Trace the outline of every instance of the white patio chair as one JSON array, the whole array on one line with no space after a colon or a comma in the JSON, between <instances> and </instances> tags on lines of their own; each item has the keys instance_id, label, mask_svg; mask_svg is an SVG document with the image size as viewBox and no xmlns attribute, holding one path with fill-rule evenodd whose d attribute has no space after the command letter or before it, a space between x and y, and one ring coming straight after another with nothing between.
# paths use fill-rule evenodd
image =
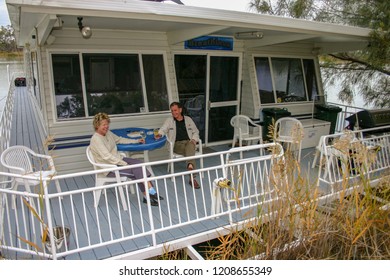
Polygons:
<instances>
[{"instance_id":1,"label":"white patio chair","mask_svg":"<svg viewBox=\"0 0 390 280\"><path fill-rule=\"evenodd\" d=\"M359 140L352 131L343 131L345 132L332 138L332 144L327 145L324 147L322 141L318 146L319 152L317 149L316 155L325 154L325 148L327 157L325 159L325 169L324 176L325 178L329 172L333 176L335 180L348 176L353 176L360 172L361 165L364 163L368 170L369 165L367 161L362 162L357 159L355 155L363 153L374 153L373 156L382 148L378 143L369 139L363 140ZM363 158L367 159L366 155L361 157ZM321 139L326 136L322 136ZM312 166L313 167L315 162L314 162Z\"/></svg>"},{"instance_id":2,"label":"white patio chair","mask_svg":"<svg viewBox=\"0 0 390 280\"><path fill-rule=\"evenodd\" d=\"M258 124L254 123L250 118L244 115L236 115L231 118L230 123L234 129L234 133L232 143L232 147L236 147L235 146L238 141L240 147L242 147L244 140L247 145L252 144L252 142L256 142L253 144L263 143L262 134L262 127ZM250 129L251 125L253 128L257 128L257 130L250 134ZM242 159L242 151L240 155Z\"/></svg>"},{"instance_id":3,"label":"white patio chair","mask_svg":"<svg viewBox=\"0 0 390 280\"><path fill-rule=\"evenodd\" d=\"M169 153L170 159L172 159L183 158L184 156L180 154L174 153L174 143L169 140L167 136ZM196 146L196 150L195 154L196 156L201 155L203 154L202 141L200 138L199 141ZM174 163L172 162L168 164L168 166L167 171L171 173L172 175L174 172ZM203 158L200 158L200 166L202 170L204 166L203 162Z\"/></svg>"},{"instance_id":4,"label":"white patio chair","mask_svg":"<svg viewBox=\"0 0 390 280\"><path fill-rule=\"evenodd\" d=\"M297 159L300 163L303 135L304 131L302 123L298 119L291 117L283 117L278 119L275 123L274 132L274 138L276 142L282 143L286 143L289 147L288 147L290 151L295 151L296 149L298 154Z\"/></svg>"},{"instance_id":5,"label":"white patio chair","mask_svg":"<svg viewBox=\"0 0 390 280\"><path fill-rule=\"evenodd\" d=\"M34 177L34 179L24 178L13 178L11 188L16 190L19 185L23 185L27 192L31 192L31 187L39 185L43 179L48 179L55 175L56 171L52 157L48 155L38 154L26 146L16 145L8 148L1 154L1 164L5 167L9 169L10 173L21 175L26 175L30 177ZM55 184L58 192L62 192L59 183L56 179ZM16 198L14 194L13 199L13 208L16 208Z\"/></svg>"},{"instance_id":6,"label":"white patio chair","mask_svg":"<svg viewBox=\"0 0 390 280\"><path fill-rule=\"evenodd\" d=\"M108 177L101 173L95 173L95 186L102 186L107 183L124 182L128 180L128 177L124 176L120 176L119 172L117 169L115 172L115 177ZM95 170L100 170L100 169L117 167L116 165L110 164L100 164L96 162L92 153L89 145L86 150L87 157L89 161L93 166ZM94 206L96 207L98 206L102 191L102 189L94 190ZM122 204L124 210L127 211L127 205L122 186L119 190L120 197ZM130 185L130 193L135 194L134 185Z\"/></svg>"},{"instance_id":7,"label":"white patio chair","mask_svg":"<svg viewBox=\"0 0 390 280\"><path fill-rule=\"evenodd\" d=\"M317 163L317 161L320 155L323 148L323 140L326 135L322 135L320 138L319 142L315 148L316 151L315 154L312 164L312 168L316 168L315 167ZM321 160L318 162L321 163Z\"/></svg>"}]
</instances>

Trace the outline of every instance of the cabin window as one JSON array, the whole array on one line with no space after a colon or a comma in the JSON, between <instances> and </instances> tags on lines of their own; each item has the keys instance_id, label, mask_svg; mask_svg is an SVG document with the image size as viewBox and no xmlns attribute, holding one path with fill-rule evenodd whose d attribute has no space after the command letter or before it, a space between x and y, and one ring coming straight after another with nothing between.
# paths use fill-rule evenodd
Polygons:
<instances>
[{"instance_id":1,"label":"cabin window","mask_svg":"<svg viewBox=\"0 0 390 280\"><path fill-rule=\"evenodd\" d=\"M257 79L260 97L261 103L264 104L271 103L275 103L274 93L273 92L272 79L269 61L268 62L268 58L255 58L255 62L257 75Z\"/></svg>"},{"instance_id":2,"label":"cabin window","mask_svg":"<svg viewBox=\"0 0 390 280\"><path fill-rule=\"evenodd\" d=\"M255 64L260 100L262 104L273 103L280 103L299 102L312 100L317 94L317 85L315 73L314 61L310 59L288 58L283 58L255 57Z\"/></svg>"},{"instance_id":3,"label":"cabin window","mask_svg":"<svg viewBox=\"0 0 390 280\"><path fill-rule=\"evenodd\" d=\"M314 61L310 59L303 59L304 70L306 81L306 85L308 96L310 100L315 100L319 95L318 91L317 78L316 80Z\"/></svg>"},{"instance_id":4,"label":"cabin window","mask_svg":"<svg viewBox=\"0 0 390 280\"><path fill-rule=\"evenodd\" d=\"M80 54L53 54L52 59L57 102L57 119L63 119L92 116L99 112L105 112L111 115L120 114L132 114L150 112L164 111L168 109L169 105L165 71L163 55L153 54L113 54L85 53L81 55L83 73L80 72ZM66 77L72 76L72 82ZM83 104L87 106L85 111ZM68 89L71 84L72 90ZM80 82L84 79L84 83Z\"/></svg>"},{"instance_id":5,"label":"cabin window","mask_svg":"<svg viewBox=\"0 0 390 280\"><path fill-rule=\"evenodd\" d=\"M206 91L207 59L207 55L175 55L175 67L177 82L178 89L180 102L183 104L196 98L204 100Z\"/></svg>"},{"instance_id":6,"label":"cabin window","mask_svg":"<svg viewBox=\"0 0 390 280\"><path fill-rule=\"evenodd\" d=\"M85 117L84 102L81 79L79 58L78 54L56 54L52 56L53 72L55 97L57 112L57 119L64 119L81 117Z\"/></svg>"},{"instance_id":7,"label":"cabin window","mask_svg":"<svg viewBox=\"0 0 390 280\"><path fill-rule=\"evenodd\" d=\"M303 75L301 62L299 59L279 58L272 58L273 75L275 83L275 88L277 100L278 103L284 102L307 101L306 93L304 87Z\"/></svg>"},{"instance_id":8,"label":"cabin window","mask_svg":"<svg viewBox=\"0 0 390 280\"><path fill-rule=\"evenodd\" d=\"M139 113L141 109L145 107L142 86L139 58L137 54L83 54L83 60L85 79L85 83L88 107L88 114L92 116L99 112L105 112L110 115L115 114Z\"/></svg>"},{"instance_id":9,"label":"cabin window","mask_svg":"<svg viewBox=\"0 0 390 280\"><path fill-rule=\"evenodd\" d=\"M162 55L142 55L143 66L145 81L146 92L148 101L148 111L151 112L163 111L169 109L169 104L165 72L163 59Z\"/></svg>"}]
</instances>

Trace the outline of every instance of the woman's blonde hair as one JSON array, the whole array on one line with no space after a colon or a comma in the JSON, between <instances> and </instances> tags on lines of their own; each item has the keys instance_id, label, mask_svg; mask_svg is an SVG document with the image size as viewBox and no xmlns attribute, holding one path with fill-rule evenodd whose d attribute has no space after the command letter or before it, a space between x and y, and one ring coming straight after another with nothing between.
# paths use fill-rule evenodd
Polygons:
<instances>
[{"instance_id":1,"label":"woman's blonde hair","mask_svg":"<svg viewBox=\"0 0 390 280\"><path fill-rule=\"evenodd\" d=\"M108 115L109 114L103 113L99 112L101 113L97 113L94 117L93 122L93 126L95 130L98 128L103 120L107 120L108 122L109 123L110 123L110 119Z\"/></svg>"}]
</instances>

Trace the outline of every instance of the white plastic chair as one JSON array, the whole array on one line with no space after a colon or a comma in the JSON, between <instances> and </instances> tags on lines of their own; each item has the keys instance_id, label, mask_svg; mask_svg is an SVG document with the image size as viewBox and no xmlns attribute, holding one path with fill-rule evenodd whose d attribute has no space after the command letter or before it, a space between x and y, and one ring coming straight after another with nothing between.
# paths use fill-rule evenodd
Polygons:
<instances>
[{"instance_id":1,"label":"white plastic chair","mask_svg":"<svg viewBox=\"0 0 390 280\"><path fill-rule=\"evenodd\" d=\"M297 160L300 161L302 144L303 136L304 131L302 123L297 119L292 117L283 117L278 119L275 123L274 132L274 137L276 142L283 143L287 143L290 147L290 151L295 151L297 148L298 152Z\"/></svg>"},{"instance_id":2,"label":"white plastic chair","mask_svg":"<svg viewBox=\"0 0 390 280\"><path fill-rule=\"evenodd\" d=\"M326 135L322 135L320 138L319 142L315 148L316 151L315 154L312 164L312 168L315 168L319 155L320 156L323 144L323 140L325 136Z\"/></svg>"},{"instance_id":3,"label":"white plastic chair","mask_svg":"<svg viewBox=\"0 0 390 280\"><path fill-rule=\"evenodd\" d=\"M317 149L313 163L311 168L314 168L318 158L321 154L325 157L325 148L326 150L326 162L330 164L325 164L324 169L325 167L324 177L327 177L328 172L336 176L342 177L349 173L354 172L351 170L351 166L355 165L355 159L351 155L356 148L353 148L353 144L360 143L366 147L367 151L374 151L381 147L377 145L370 141L359 141L355 134L350 131L344 131L344 133L340 135L340 134L332 138L332 144L327 144L323 147L323 140L326 136L321 136L320 142L315 149ZM339 147L336 147L335 143L339 142ZM340 146L344 148L340 150ZM322 168L320 163L319 168Z\"/></svg>"},{"instance_id":4,"label":"white plastic chair","mask_svg":"<svg viewBox=\"0 0 390 280\"><path fill-rule=\"evenodd\" d=\"M117 169L115 172L115 177L108 177L106 176L102 173L96 173L95 176L95 185L98 186L102 186L106 183L111 183L118 182L118 183L127 181L128 177L124 176L120 176L119 172ZM89 161L93 166L95 170L100 170L100 169L117 167L116 165L110 164L102 164L96 163L96 162L90 149L89 145L86 150L87 157ZM119 192L122 204L124 210L127 211L127 205L125 197L122 186L120 189L119 187ZM94 206L96 207L98 206L102 190L103 189L99 189L99 190L94 191ZM130 193L135 194L135 192L134 185L130 185Z\"/></svg>"},{"instance_id":5,"label":"white plastic chair","mask_svg":"<svg viewBox=\"0 0 390 280\"><path fill-rule=\"evenodd\" d=\"M232 117L230 121L231 126L234 128L234 134L232 142L232 147L234 147L238 140L238 142L240 147L242 147L244 141L248 144L252 144L253 141L257 143L254 144L260 143L261 144L263 143L262 136L262 129L261 125L255 123L248 117L244 115L237 115L233 117ZM257 128L257 132L251 133L250 134L250 129L251 125L253 128ZM242 153L240 153L241 159L242 157Z\"/></svg>"},{"instance_id":6,"label":"white plastic chair","mask_svg":"<svg viewBox=\"0 0 390 280\"><path fill-rule=\"evenodd\" d=\"M174 153L174 143L169 140L167 136L167 138L168 146L170 159L172 159L183 158L184 156L180 154ZM200 138L199 141L196 146L195 156L201 155L203 154L202 141ZM174 173L174 163L172 162L168 164L168 169L166 170L172 174ZM204 166L203 162L203 158L200 158L200 166L202 170Z\"/></svg>"},{"instance_id":7,"label":"white plastic chair","mask_svg":"<svg viewBox=\"0 0 390 280\"><path fill-rule=\"evenodd\" d=\"M21 175L26 175L30 177L34 177L36 179L20 178L13 178L11 188L16 190L19 185L23 185L27 192L31 192L31 187L39 185L43 179L48 179L55 175L56 171L52 157L48 155L38 154L26 146L16 145L18 146L12 146L3 151L1 158L1 164L5 167L9 169L10 173ZM55 184L58 192L62 192L59 183L56 179ZM13 199L13 208L16 208L16 198L14 194Z\"/></svg>"}]
</instances>

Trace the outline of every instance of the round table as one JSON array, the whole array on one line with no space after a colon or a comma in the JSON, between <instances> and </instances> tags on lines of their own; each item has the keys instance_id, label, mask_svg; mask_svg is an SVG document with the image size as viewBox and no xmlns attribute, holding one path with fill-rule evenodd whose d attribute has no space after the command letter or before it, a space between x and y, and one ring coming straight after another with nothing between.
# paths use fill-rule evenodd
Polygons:
<instances>
[{"instance_id":1,"label":"round table","mask_svg":"<svg viewBox=\"0 0 390 280\"><path fill-rule=\"evenodd\" d=\"M146 135L145 142L144 144L140 143L132 144L117 144L117 148L119 151L130 152L137 152L144 151L144 159L147 163L149 160L148 151L153 150L160 148L164 146L166 142L166 137L164 136L157 139L154 138L153 129L130 127L131 128L114 129L110 130L115 134L125 138L140 139L140 137L135 134L140 131L144 131ZM127 135L134 132L135 136L134 137L130 137Z\"/></svg>"}]
</instances>

